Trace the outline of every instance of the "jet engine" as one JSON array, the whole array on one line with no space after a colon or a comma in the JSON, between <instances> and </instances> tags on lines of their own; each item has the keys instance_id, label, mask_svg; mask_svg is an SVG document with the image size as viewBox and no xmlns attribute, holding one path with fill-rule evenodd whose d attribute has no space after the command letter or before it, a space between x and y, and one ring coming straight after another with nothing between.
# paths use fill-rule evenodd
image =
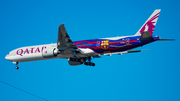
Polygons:
<instances>
[{"instance_id":1,"label":"jet engine","mask_svg":"<svg viewBox=\"0 0 180 101\"><path fill-rule=\"evenodd\" d=\"M68 60L69 65L74 66L78 65L82 65L84 61L85 60L77 61L69 59ZM77 59L76 57L75 59ZM83 62L82 63L82 61L83 61Z\"/></svg>"},{"instance_id":2,"label":"jet engine","mask_svg":"<svg viewBox=\"0 0 180 101\"><path fill-rule=\"evenodd\" d=\"M60 55L60 51L56 48L49 48L42 51L42 56L45 58L49 58L56 57L59 53Z\"/></svg>"}]
</instances>

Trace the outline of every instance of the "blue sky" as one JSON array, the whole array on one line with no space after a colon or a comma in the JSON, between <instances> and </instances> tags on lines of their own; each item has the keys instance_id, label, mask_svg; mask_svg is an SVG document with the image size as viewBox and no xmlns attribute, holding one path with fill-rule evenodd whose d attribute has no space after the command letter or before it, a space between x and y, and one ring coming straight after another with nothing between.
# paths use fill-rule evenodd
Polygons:
<instances>
[{"instance_id":1,"label":"blue sky","mask_svg":"<svg viewBox=\"0 0 180 101\"><path fill-rule=\"evenodd\" d=\"M0 0L0 19L1 47L0 62L1 60L0 80L7 83L36 95L41 97L50 101L180 101L180 80L179 49L180 43L179 39L180 17L180 1L176 0L153 0L149 1L143 0L114 0L108 1L92 0L88 1L82 0L63 0L65 1L57 0L46 1L44 0L20 0L16 1L12 0ZM83 65L73 67L68 64L67 60L63 59L58 59L39 61L19 63L20 70L16 70L14 64L4 59L8 52L16 48L27 46L53 43L57 43L57 29L60 24L65 23L65 26L69 35L73 41L79 40L100 38L121 36L134 35L155 9L160 9L162 10L155 29L154 34L162 37L160 38L168 38L177 39L173 42L155 42L137 49L148 49L150 50L139 53L109 56L104 56L100 59L92 59L96 64L95 68ZM0 100L3 101L44 101L43 100L6 85L0 82Z\"/></svg>"}]
</instances>

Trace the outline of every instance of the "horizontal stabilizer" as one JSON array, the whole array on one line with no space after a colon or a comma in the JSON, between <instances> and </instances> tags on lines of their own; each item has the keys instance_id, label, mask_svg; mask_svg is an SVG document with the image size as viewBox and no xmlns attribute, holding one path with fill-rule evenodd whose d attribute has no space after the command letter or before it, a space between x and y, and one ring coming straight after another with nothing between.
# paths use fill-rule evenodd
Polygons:
<instances>
[{"instance_id":1,"label":"horizontal stabilizer","mask_svg":"<svg viewBox=\"0 0 180 101\"><path fill-rule=\"evenodd\" d=\"M131 51L127 51L127 53L132 53L144 51L148 50L149 49L145 49L143 50L137 50Z\"/></svg>"},{"instance_id":2,"label":"horizontal stabilizer","mask_svg":"<svg viewBox=\"0 0 180 101\"><path fill-rule=\"evenodd\" d=\"M141 52L141 50L138 50L134 51L127 51L127 53L130 53Z\"/></svg>"},{"instance_id":3,"label":"horizontal stabilizer","mask_svg":"<svg viewBox=\"0 0 180 101\"><path fill-rule=\"evenodd\" d=\"M175 39L158 39L160 40L156 40L159 41L175 41Z\"/></svg>"}]
</instances>

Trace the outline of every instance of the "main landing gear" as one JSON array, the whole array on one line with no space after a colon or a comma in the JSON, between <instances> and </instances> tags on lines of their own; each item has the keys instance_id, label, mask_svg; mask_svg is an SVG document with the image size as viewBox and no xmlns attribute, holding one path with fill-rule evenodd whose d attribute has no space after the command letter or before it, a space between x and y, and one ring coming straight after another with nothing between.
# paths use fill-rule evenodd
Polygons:
<instances>
[{"instance_id":1,"label":"main landing gear","mask_svg":"<svg viewBox=\"0 0 180 101\"><path fill-rule=\"evenodd\" d=\"M89 57L87 58L88 62L84 62L84 65L91 66L95 66L95 63L91 62L91 57Z\"/></svg>"},{"instance_id":2,"label":"main landing gear","mask_svg":"<svg viewBox=\"0 0 180 101\"><path fill-rule=\"evenodd\" d=\"M95 66L95 63L89 62L84 62L84 65L91 66Z\"/></svg>"},{"instance_id":3,"label":"main landing gear","mask_svg":"<svg viewBox=\"0 0 180 101\"><path fill-rule=\"evenodd\" d=\"M75 58L70 58L70 61L80 62L82 65L84 62L84 65L91 66L95 66L95 63L91 62L91 57L83 58L79 58L73 57ZM86 63L86 61L87 61L87 62Z\"/></svg>"}]
</instances>

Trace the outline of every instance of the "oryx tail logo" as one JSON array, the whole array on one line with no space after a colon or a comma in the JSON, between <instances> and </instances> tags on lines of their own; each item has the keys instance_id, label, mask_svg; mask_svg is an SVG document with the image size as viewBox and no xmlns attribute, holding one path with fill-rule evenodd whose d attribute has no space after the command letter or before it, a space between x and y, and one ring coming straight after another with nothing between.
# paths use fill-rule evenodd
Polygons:
<instances>
[{"instance_id":1,"label":"oryx tail logo","mask_svg":"<svg viewBox=\"0 0 180 101\"><path fill-rule=\"evenodd\" d=\"M145 31L149 31L151 35L153 34L157 21L161 10L160 9L156 9L158 10L155 10L152 14L143 25L138 31L135 35L140 35Z\"/></svg>"},{"instance_id":2,"label":"oryx tail logo","mask_svg":"<svg viewBox=\"0 0 180 101\"><path fill-rule=\"evenodd\" d=\"M156 14L151 18L147 21L140 31L141 35L144 31L149 31L151 34L152 35L156 24L159 16L159 13Z\"/></svg>"},{"instance_id":3,"label":"oryx tail logo","mask_svg":"<svg viewBox=\"0 0 180 101\"><path fill-rule=\"evenodd\" d=\"M106 50L107 49L108 49L109 44L109 40L105 40L107 41L101 41L101 48Z\"/></svg>"}]
</instances>

